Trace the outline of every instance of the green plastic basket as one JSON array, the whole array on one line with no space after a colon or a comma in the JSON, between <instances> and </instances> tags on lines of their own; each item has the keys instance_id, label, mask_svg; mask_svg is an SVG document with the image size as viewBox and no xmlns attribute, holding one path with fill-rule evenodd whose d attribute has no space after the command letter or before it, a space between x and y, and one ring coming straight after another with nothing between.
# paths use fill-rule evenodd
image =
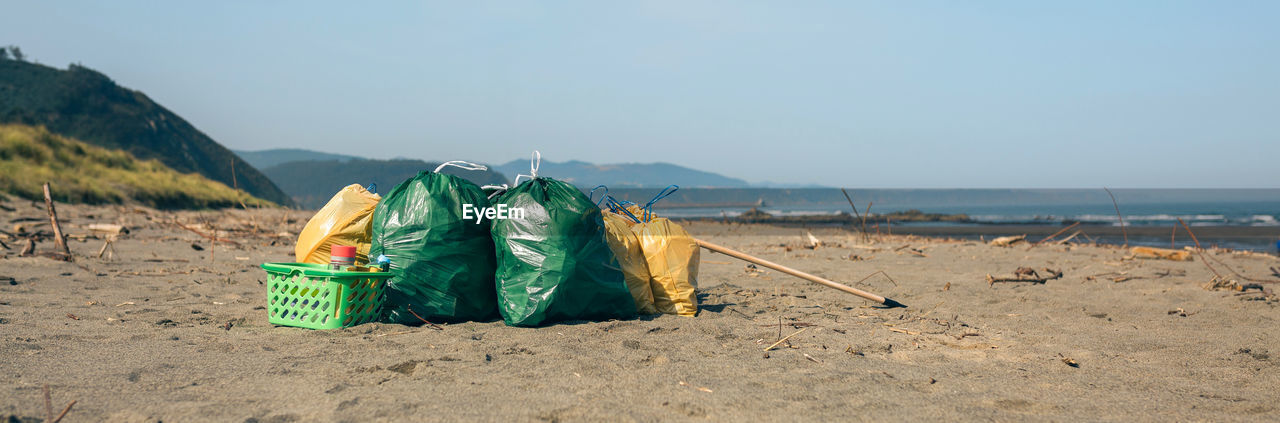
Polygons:
<instances>
[{"instance_id":1,"label":"green plastic basket","mask_svg":"<svg viewBox=\"0 0 1280 423\"><path fill-rule=\"evenodd\" d=\"M385 281L393 276L388 272L362 272L329 270L327 265L300 263L265 263L260 266L268 272L267 295L268 320L270 324L316 329L333 329L353 326L377 320L383 302Z\"/></svg>"}]
</instances>

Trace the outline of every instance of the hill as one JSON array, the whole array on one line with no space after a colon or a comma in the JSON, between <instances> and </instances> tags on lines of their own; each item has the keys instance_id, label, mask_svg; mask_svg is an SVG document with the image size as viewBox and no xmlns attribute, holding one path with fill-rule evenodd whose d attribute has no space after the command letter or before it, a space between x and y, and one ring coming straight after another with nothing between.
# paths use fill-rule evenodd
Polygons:
<instances>
[{"instance_id":1,"label":"hill","mask_svg":"<svg viewBox=\"0 0 1280 423\"><path fill-rule=\"evenodd\" d=\"M264 175L180 117L154 102L141 92L121 87L104 75L81 65L72 65L65 70L17 60L0 58L0 123L16 123L46 127L49 131L109 149L123 150L140 159L155 159L172 169L184 173L194 172L229 186L234 183L254 196L282 204L289 204L291 199Z\"/></svg>"},{"instance_id":2,"label":"hill","mask_svg":"<svg viewBox=\"0 0 1280 423\"><path fill-rule=\"evenodd\" d=\"M342 187L355 183L364 185L377 184L379 193L385 193L401 182L416 175L420 170L434 170L440 163L404 159L380 160L354 158L346 161L328 160L293 161L265 168L263 172L292 197L299 206L312 209L321 207ZM449 166L441 172L462 177L480 185L510 183L510 179L499 173L491 171L467 171Z\"/></svg>"},{"instance_id":3,"label":"hill","mask_svg":"<svg viewBox=\"0 0 1280 423\"><path fill-rule=\"evenodd\" d=\"M336 160L342 162L354 159L361 159L361 157L339 154L328 153L302 149L270 149L268 150L253 151L231 150L236 154L255 168L260 170L288 162L301 161L319 161Z\"/></svg>"},{"instance_id":4,"label":"hill","mask_svg":"<svg viewBox=\"0 0 1280 423\"><path fill-rule=\"evenodd\" d=\"M0 191L33 200L43 199L42 183L51 182L54 200L73 203L110 204L134 202L161 209L218 208L239 205L241 201L250 206L271 204L194 173L188 174L179 173L156 160L141 160L126 152L110 150L51 133L45 129L23 125L3 124L0 128Z\"/></svg>"},{"instance_id":5,"label":"hill","mask_svg":"<svg viewBox=\"0 0 1280 423\"><path fill-rule=\"evenodd\" d=\"M683 187L749 187L747 181L667 163L630 163L598 165L581 161L555 162L544 160L539 165L539 174L572 183L579 186L588 188L603 184L611 188L641 188L664 187L673 183ZM498 166L497 170L509 175L529 174L529 159L518 159Z\"/></svg>"}]
</instances>

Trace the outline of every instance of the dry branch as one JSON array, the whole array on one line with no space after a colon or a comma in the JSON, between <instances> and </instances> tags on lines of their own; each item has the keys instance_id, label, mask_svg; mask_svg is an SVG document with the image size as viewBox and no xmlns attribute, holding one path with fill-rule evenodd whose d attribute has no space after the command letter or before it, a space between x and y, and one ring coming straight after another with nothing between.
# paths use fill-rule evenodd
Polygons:
<instances>
[{"instance_id":1,"label":"dry branch","mask_svg":"<svg viewBox=\"0 0 1280 423\"><path fill-rule=\"evenodd\" d=\"M74 261L66 242L66 238L61 229L57 216L55 207L51 195L50 184L46 182L43 186L43 192L47 210L54 234L55 246L62 250L61 252L64 256L62 259L66 261Z\"/></svg>"},{"instance_id":2,"label":"dry branch","mask_svg":"<svg viewBox=\"0 0 1280 423\"><path fill-rule=\"evenodd\" d=\"M177 226L181 228L189 231L209 240L214 243L220 242L230 244L236 246L238 248L242 246L237 242L229 239L224 238L220 238L203 233L195 229L182 224L175 219L172 223Z\"/></svg>"},{"instance_id":3,"label":"dry branch","mask_svg":"<svg viewBox=\"0 0 1280 423\"><path fill-rule=\"evenodd\" d=\"M1034 270L1024 267L1017 270L1014 277L994 277L989 274L985 275L990 287L997 282L1028 282L1032 283L1043 284L1050 280L1055 280L1063 277L1063 273L1059 270L1055 270L1047 268L1042 268L1049 276L1041 276Z\"/></svg>"},{"instance_id":4,"label":"dry branch","mask_svg":"<svg viewBox=\"0 0 1280 423\"><path fill-rule=\"evenodd\" d=\"M869 236L866 230L865 222L866 222L851 198L845 189L841 187L841 192L843 193L854 212L856 217L861 223L861 233L862 233L864 242L869 242Z\"/></svg>"},{"instance_id":5,"label":"dry branch","mask_svg":"<svg viewBox=\"0 0 1280 423\"><path fill-rule=\"evenodd\" d=\"M1124 223L1123 218L1118 207L1118 203L1110 190L1104 187L1104 189L1108 194L1113 202L1115 209L1124 237L1124 245L1126 248L1128 244L1127 235L1127 231Z\"/></svg>"},{"instance_id":6,"label":"dry branch","mask_svg":"<svg viewBox=\"0 0 1280 423\"><path fill-rule=\"evenodd\" d=\"M786 341L790 338L808 329L808 327L805 327L787 336L782 338L778 341L763 350L767 352Z\"/></svg>"},{"instance_id":7,"label":"dry branch","mask_svg":"<svg viewBox=\"0 0 1280 423\"><path fill-rule=\"evenodd\" d=\"M1035 247L1040 244L1050 240L1054 238L1079 225L1081 222L1076 222L1071 225L1066 227L1051 235L1036 242L1031 244L1028 248L1029 250Z\"/></svg>"}]
</instances>

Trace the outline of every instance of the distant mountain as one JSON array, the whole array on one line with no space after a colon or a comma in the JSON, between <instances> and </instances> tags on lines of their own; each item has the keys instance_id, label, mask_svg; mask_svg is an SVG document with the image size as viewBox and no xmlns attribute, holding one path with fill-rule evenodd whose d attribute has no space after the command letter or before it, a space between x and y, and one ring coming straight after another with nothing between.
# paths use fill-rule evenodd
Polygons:
<instances>
[{"instance_id":1,"label":"distant mountain","mask_svg":"<svg viewBox=\"0 0 1280 423\"><path fill-rule=\"evenodd\" d=\"M135 203L161 209L182 209L234 207L243 204L248 207L270 204L195 173L182 174L155 160L139 160L126 152L95 146L73 139L53 134L44 128L13 124L0 124L0 185L0 191L35 201L43 198L42 184L49 181L54 199L63 202L97 204Z\"/></svg>"},{"instance_id":2,"label":"distant mountain","mask_svg":"<svg viewBox=\"0 0 1280 423\"><path fill-rule=\"evenodd\" d=\"M155 159L172 169L184 173L194 172L229 186L238 186L254 196L278 203L289 204L291 199L263 174L180 117L154 102L141 92L121 87L104 75L86 67L72 64L67 70L6 58L0 58L0 123L14 123L46 127L49 131L109 149L123 150L140 159Z\"/></svg>"},{"instance_id":3,"label":"distant mountain","mask_svg":"<svg viewBox=\"0 0 1280 423\"><path fill-rule=\"evenodd\" d=\"M352 158L344 160L309 160L288 162L265 168L263 172L292 197L300 207L315 209L321 207L342 187L355 183L363 185L376 184L378 193L386 193L396 185L414 176L421 170L434 170L440 163L404 159L382 160ZM509 183L509 179L500 173L489 171L469 171L447 166L442 172L462 177L480 185Z\"/></svg>"},{"instance_id":4,"label":"distant mountain","mask_svg":"<svg viewBox=\"0 0 1280 423\"><path fill-rule=\"evenodd\" d=\"M539 174L572 183L580 187L593 187L599 185L605 185L611 188L634 188L663 187L674 184L684 187L749 187L747 181L667 163L630 163L598 165L581 161L555 162L542 160L539 167ZM518 174L528 174L530 163L528 159L519 159L497 166L497 170L512 177Z\"/></svg>"},{"instance_id":5,"label":"distant mountain","mask_svg":"<svg viewBox=\"0 0 1280 423\"><path fill-rule=\"evenodd\" d=\"M321 161L336 160L342 162L362 158L356 156L328 153L302 149L271 149L256 151L231 150L236 154L257 169L264 169L284 163L298 161Z\"/></svg>"}]
</instances>

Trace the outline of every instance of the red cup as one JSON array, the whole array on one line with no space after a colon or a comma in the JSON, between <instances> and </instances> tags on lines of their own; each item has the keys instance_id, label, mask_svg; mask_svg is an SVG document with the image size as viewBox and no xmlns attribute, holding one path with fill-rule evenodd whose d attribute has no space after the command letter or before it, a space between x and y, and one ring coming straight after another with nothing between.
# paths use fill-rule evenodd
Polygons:
<instances>
[{"instance_id":1,"label":"red cup","mask_svg":"<svg viewBox=\"0 0 1280 423\"><path fill-rule=\"evenodd\" d=\"M331 267L336 270L340 270L346 267L353 266L355 265L356 247L352 246L335 245L331 247Z\"/></svg>"}]
</instances>

